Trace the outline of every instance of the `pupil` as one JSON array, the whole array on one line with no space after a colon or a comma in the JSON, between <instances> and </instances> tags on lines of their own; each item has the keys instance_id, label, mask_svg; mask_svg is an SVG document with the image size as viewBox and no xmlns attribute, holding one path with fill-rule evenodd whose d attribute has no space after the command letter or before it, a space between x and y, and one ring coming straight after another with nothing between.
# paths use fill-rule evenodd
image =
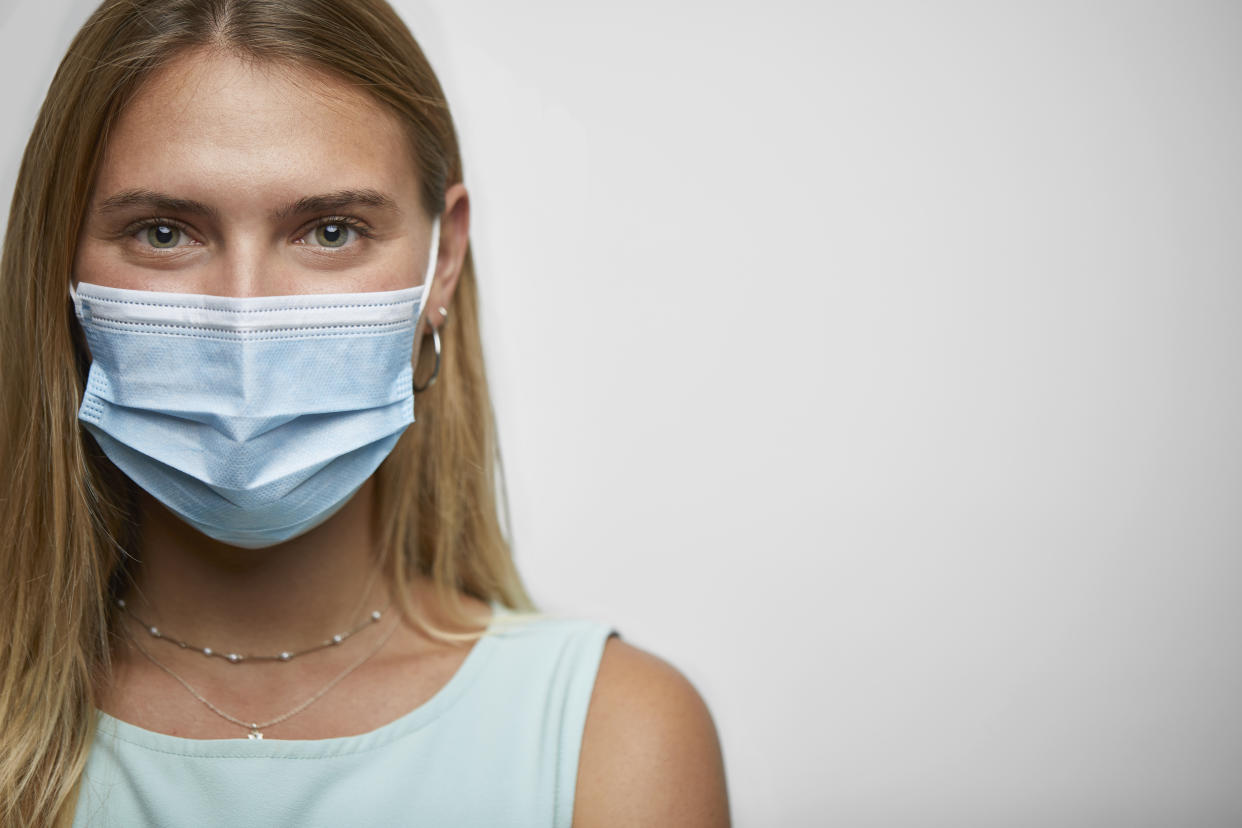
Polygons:
<instances>
[{"instance_id":1,"label":"pupil","mask_svg":"<svg viewBox=\"0 0 1242 828\"><path fill-rule=\"evenodd\" d=\"M334 244L340 241L342 233L340 226L333 224L324 226L323 233L325 241Z\"/></svg>"},{"instance_id":2,"label":"pupil","mask_svg":"<svg viewBox=\"0 0 1242 828\"><path fill-rule=\"evenodd\" d=\"M153 228L152 233L154 243L158 246L170 246L175 243L177 230L167 225L159 225Z\"/></svg>"}]
</instances>

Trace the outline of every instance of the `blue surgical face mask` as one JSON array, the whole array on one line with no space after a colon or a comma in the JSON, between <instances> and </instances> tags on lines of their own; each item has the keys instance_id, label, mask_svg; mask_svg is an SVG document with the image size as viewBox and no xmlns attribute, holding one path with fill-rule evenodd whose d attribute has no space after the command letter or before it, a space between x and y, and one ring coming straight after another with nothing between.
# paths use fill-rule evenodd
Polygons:
<instances>
[{"instance_id":1,"label":"blue surgical face mask","mask_svg":"<svg viewBox=\"0 0 1242 828\"><path fill-rule=\"evenodd\" d=\"M414 330L435 271L439 218L432 231L430 262L422 285L396 291L238 298L111 288L82 282L69 290L93 357L79 418L111 461L182 520L212 538L238 547L259 548L283 542L316 527L337 512L375 471L413 419L412 360Z\"/></svg>"}]
</instances>

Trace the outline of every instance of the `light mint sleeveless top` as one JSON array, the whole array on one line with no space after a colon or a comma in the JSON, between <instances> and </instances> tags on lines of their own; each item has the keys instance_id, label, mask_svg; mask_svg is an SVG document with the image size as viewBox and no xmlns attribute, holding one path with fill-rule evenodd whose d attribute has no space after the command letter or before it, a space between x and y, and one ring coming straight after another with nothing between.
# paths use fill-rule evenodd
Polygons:
<instances>
[{"instance_id":1,"label":"light mint sleeveless top","mask_svg":"<svg viewBox=\"0 0 1242 828\"><path fill-rule=\"evenodd\" d=\"M353 826L531 826L571 826L579 754L589 701L610 627L589 619L542 616L513 623L510 612L496 604L488 634L475 643L453 677L426 703L378 729L356 736L311 740L187 739L146 730L100 712L98 732L88 755L74 826L134 828L138 826L295 826L299 828Z\"/></svg>"}]
</instances>

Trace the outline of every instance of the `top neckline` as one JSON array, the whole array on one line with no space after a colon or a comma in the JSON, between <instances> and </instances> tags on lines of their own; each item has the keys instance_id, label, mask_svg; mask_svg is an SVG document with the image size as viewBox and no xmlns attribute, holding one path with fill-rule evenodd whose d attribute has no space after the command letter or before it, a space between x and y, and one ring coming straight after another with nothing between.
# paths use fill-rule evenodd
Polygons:
<instances>
[{"instance_id":1,"label":"top neckline","mask_svg":"<svg viewBox=\"0 0 1242 828\"><path fill-rule=\"evenodd\" d=\"M146 729L113 716L101 710L96 710L98 722L96 737L107 738L166 754L204 758L319 758L356 753L379 747L429 725L449 709L469 689L484 667L495 646L493 633L499 616L509 611L497 602L492 602L493 613L485 633L473 645L450 679L426 701L396 719L367 732L346 736L315 739L249 739L244 735L238 738L200 739L176 736Z\"/></svg>"}]
</instances>

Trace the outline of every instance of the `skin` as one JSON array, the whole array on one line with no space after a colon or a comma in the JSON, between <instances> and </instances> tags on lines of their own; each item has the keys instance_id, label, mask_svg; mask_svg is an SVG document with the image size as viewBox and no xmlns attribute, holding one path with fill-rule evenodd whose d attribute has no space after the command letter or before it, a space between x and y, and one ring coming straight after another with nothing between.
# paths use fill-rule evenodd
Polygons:
<instances>
[{"instance_id":1,"label":"skin","mask_svg":"<svg viewBox=\"0 0 1242 828\"><path fill-rule=\"evenodd\" d=\"M148 80L117 122L97 176L77 250L74 280L131 289L241 296L394 290L419 283L428 261L432 217L422 208L418 178L400 122L368 96L317 70L257 65L208 50L183 55ZM139 562L127 601L145 619L192 642L224 642L240 652L273 652L321 641L328 632L350 628L365 611L386 605L392 587L372 564L376 544L373 481L368 481L342 510L309 533L260 551L233 548L198 533L144 492L141 505ZM708 709L694 687L671 665L615 637L606 644L586 719L573 820L579 826L645 825L722 826L730 823L719 739ZM287 721L264 729L266 738L313 739L359 734L389 723L430 699L459 668L468 650L427 639L392 612L348 647L334 648L284 664L255 663L236 666L164 645L157 656L220 707L259 720L279 715L315 691L394 630L384 647L323 699ZM238 738L239 728L213 714L125 642L116 646L114 675L99 696L98 707L139 727L189 738ZM468 243L470 202L463 184L447 190L435 275L416 341L449 310ZM418 581L411 597L421 613L446 627L427 581ZM480 625L491 612L484 602L461 596ZM306 203L306 198L337 193L336 203Z\"/></svg>"}]
</instances>

